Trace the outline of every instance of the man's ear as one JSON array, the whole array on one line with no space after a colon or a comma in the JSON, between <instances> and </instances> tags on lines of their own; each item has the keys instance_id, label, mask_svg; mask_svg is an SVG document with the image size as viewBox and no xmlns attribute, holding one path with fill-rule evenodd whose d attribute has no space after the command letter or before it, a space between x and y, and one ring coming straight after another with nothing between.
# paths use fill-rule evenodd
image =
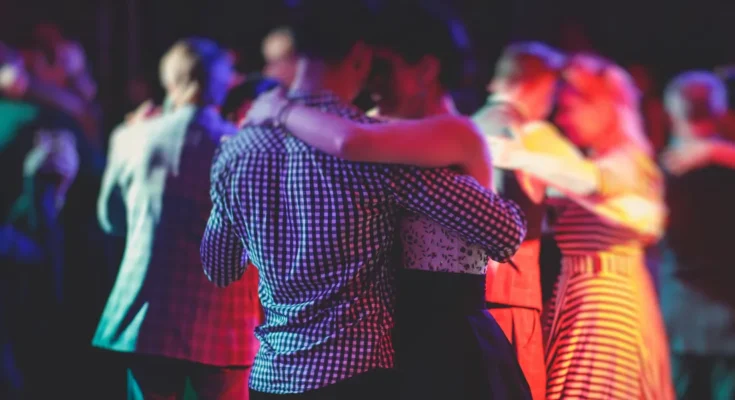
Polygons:
<instances>
[{"instance_id":1,"label":"man's ear","mask_svg":"<svg viewBox=\"0 0 735 400\"><path fill-rule=\"evenodd\" d=\"M430 55L426 55L420 59L418 65L418 69L419 79L425 84L438 80L439 75L440 71L440 62L436 56Z\"/></svg>"},{"instance_id":2,"label":"man's ear","mask_svg":"<svg viewBox=\"0 0 735 400\"><path fill-rule=\"evenodd\" d=\"M347 59L351 61L351 66L359 76L367 76L370 71L373 54L372 47L361 41L355 44L350 51Z\"/></svg>"}]
</instances>

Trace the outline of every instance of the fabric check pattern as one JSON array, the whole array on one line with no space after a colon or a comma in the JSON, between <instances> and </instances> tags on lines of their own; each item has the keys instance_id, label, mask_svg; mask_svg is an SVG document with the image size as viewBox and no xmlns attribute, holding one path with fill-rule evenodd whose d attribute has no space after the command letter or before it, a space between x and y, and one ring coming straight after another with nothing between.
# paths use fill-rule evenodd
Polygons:
<instances>
[{"instance_id":1,"label":"fabric check pattern","mask_svg":"<svg viewBox=\"0 0 735 400\"><path fill-rule=\"evenodd\" d=\"M525 221L517 206L484 189L473 179L445 169L432 170L401 166L347 162L320 152L289 135L285 129L267 124L247 127L223 144L213 164L211 174L213 207L201 247L201 253L206 275L218 285L225 286L242 277L249 258L260 272L259 294L265 313L265 323L255 331L261 344L250 379L250 387L256 391L276 394L299 393L324 387L374 369L393 367L393 349L391 341L394 307L395 254L394 245L399 218L403 209L423 215L462 234L471 242L484 246L494 260L506 260L515 252L525 234ZM291 96L294 101L361 122L373 122L355 108L343 104L331 93Z\"/></svg>"}]
</instances>

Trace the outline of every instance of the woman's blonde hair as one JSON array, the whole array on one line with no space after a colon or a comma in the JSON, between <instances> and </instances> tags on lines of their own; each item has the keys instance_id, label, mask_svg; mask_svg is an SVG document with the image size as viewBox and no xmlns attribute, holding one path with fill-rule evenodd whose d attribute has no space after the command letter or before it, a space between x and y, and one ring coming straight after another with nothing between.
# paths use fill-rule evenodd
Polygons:
<instances>
[{"instance_id":1,"label":"woman's blonde hair","mask_svg":"<svg viewBox=\"0 0 735 400\"><path fill-rule=\"evenodd\" d=\"M612 103L616 110L620 131L626 138L629 143L635 145L649 155L653 155L653 148L646 135L640 109L640 102L641 94L629 73L611 61L601 56L582 53L571 56L562 71L562 80L573 88L583 96L589 98L603 99Z\"/></svg>"}]
</instances>

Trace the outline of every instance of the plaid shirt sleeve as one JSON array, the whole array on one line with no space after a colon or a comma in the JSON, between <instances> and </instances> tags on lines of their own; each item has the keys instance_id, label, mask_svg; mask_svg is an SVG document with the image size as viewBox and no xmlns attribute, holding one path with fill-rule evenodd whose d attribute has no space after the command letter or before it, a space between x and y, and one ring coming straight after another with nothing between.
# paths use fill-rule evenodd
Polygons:
<instances>
[{"instance_id":1,"label":"plaid shirt sleeve","mask_svg":"<svg viewBox=\"0 0 735 400\"><path fill-rule=\"evenodd\" d=\"M225 287L243 277L249 257L240 235L236 232L233 222L232 208L228 206L233 194L229 191L230 171L226 166L227 160L223 157L216 157L212 168L210 196L213 204L209 219L202 240L200 250L204 271L209 280L218 286Z\"/></svg>"},{"instance_id":2,"label":"plaid shirt sleeve","mask_svg":"<svg viewBox=\"0 0 735 400\"><path fill-rule=\"evenodd\" d=\"M491 191L484 188L473 178L455 173L448 169L422 169L407 167L391 167L388 176L388 187L398 203L408 210L425 216L450 229L462 234L470 243L484 245L493 261L506 262L518 249L526 234L526 221L520 207L511 201L502 198Z\"/></svg>"}]
</instances>

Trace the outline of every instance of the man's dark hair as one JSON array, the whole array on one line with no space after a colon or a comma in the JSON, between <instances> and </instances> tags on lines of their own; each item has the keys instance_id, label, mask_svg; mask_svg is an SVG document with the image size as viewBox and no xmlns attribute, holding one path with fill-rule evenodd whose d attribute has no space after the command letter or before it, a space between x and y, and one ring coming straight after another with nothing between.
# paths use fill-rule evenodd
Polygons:
<instances>
[{"instance_id":1,"label":"man's dark hair","mask_svg":"<svg viewBox=\"0 0 735 400\"><path fill-rule=\"evenodd\" d=\"M342 61L348 54L355 44L361 41L367 41L370 35L370 29L374 28L373 15L373 8L368 0L302 0L294 2L290 10L292 15L290 25L297 54L310 58L317 59L332 63Z\"/></svg>"},{"instance_id":2,"label":"man's dark hair","mask_svg":"<svg viewBox=\"0 0 735 400\"><path fill-rule=\"evenodd\" d=\"M255 100L259 95L276 87L280 84L277 81L257 75L249 76L241 83L233 88L228 92L227 96L222 105L220 112L222 116L226 118L229 115L236 112L244 103Z\"/></svg>"},{"instance_id":3,"label":"man's dark hair","mask_svg":"<svg viewBox=\"0 0 735 400\"><path fill-rule=\"evenodd\" d=\"M434 0L386 0L379 9L377 16L377 24L378 30L373 38L373 45L394 51L410 64L420 61L424 56L433 55L440 61L439 81L447 91L458 89L470 83L474 77L475 65L468 33L457 12L445 2Z\"/></svg>"}]
</instances>

